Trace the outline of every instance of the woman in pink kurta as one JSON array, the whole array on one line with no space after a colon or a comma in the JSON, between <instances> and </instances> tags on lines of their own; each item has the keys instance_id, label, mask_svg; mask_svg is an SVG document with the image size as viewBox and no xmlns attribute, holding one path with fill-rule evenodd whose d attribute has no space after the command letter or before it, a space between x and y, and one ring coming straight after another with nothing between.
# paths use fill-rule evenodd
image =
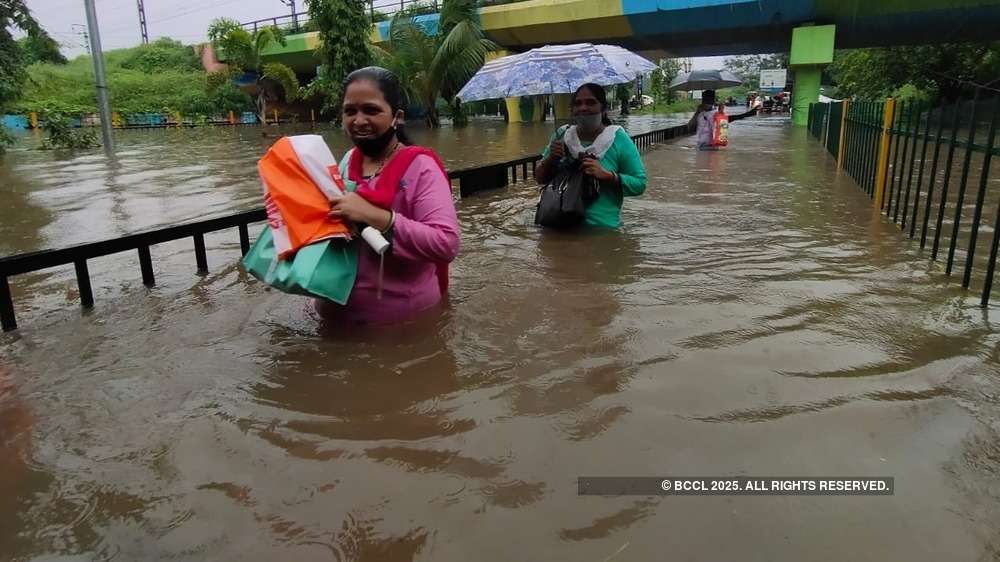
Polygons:
<instances>
[{"instance_id":1,"label":"woman in pink kurta","mask_svg":"<svg viewBox=\"0 0 1000 562\"><path fill-rule=\"evenodd\" d=\"M357 189L332 202L331 215L380 230L391 244L384 256L383 273L379 276L380 257L368 244L360 243L357 277L348 302L342 306L329 301L316 300L316 308L320 315L341 325L373 324L380 325L405 321L441 302L447 285L447 265L458 255L460 232L449 181L437 157L429 150L411 146L402 128L402 92L397 78L385 69L371 67L356 71L346 78L342 123L356 146L349 154L348 180L357 183Z\"/></svg>"}]
</instances>

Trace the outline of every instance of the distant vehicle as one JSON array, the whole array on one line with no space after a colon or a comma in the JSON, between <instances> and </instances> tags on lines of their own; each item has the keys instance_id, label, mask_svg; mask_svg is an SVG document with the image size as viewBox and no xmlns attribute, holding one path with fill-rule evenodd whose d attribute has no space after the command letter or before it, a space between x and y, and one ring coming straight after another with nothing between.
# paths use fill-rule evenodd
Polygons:
<instances>
[{"instance_id":1,"label":"distant vehicle","mask_svg":"<svg viewBox=\"0 0 1000 562\"><path fill-rule=\"evenodd\" d=\"M655 100L650 96L646 95L642 95L641 97L637 95L629 100L628 105L629 108L636 109L641 107L645 107L653 105Z\"/></svg>"}]
</instances>

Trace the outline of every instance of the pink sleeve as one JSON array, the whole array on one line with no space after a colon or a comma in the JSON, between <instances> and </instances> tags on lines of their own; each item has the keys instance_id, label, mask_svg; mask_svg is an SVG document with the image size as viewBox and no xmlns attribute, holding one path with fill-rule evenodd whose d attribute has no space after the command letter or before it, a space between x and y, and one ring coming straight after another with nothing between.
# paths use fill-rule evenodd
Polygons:
<instances>
[{"instance_id":1,"label":"pink sleeve","mask_svg":"<svg viewBox=\"0 0 1000 562\"><path fill-rule=\"evenodd\" d=\"M460 243L459 226L449 181L430 156L421 155L416 158L404 175L409 191L403 211L397 210L392 237L392 252L394 257L405 260L440 263L451 262L457 256Z\"/></svg>"}]
</instances>

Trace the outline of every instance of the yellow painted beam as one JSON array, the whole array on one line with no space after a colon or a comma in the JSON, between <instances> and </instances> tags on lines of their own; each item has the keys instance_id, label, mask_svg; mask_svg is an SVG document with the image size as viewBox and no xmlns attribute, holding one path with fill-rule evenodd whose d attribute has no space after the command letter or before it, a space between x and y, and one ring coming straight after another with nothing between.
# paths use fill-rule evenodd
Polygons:
<instances>
[{"instance_id":1,"label":"yellow painted beam","mask_svg":"<svg viewBox=\"0 0 1000 562\"><path fill-rule=\"evenodd\" d=\"M846 133L848 112L850 103L848 99L843 99L842 120L840 127L840 136L839 140L837 161L838 165L838 169L842 169L844 162Z\"/></svg>"},{"instance_id":2,"label":"yellow painted beam","mask_svg":"<svg viewBox=\"0 0 1000 562\"><path fill-rule=\"evenodd\" d=\"M545 44L563 42L579 42L579 37L587 37L591 40L632 36L632 31L627 19L623 14L621 0L528 0L528 1L485 7L480 10L480 17L484 30L501 44Z\"/></svg>"},{"instance_id":3,"label":"yellow painted beam","mask_svg":"<svg viewBox=\"0 0 1000 562\"><path fill-rule=\"evenodd\" d=\"M892 121L894 113L894 99L890 97L886 102L884 111L882 131L876 177L875 203L876 209L881 209L884 200L888 168L890 137L889 131L892 125Z\"/></svg>"}]
</instances>

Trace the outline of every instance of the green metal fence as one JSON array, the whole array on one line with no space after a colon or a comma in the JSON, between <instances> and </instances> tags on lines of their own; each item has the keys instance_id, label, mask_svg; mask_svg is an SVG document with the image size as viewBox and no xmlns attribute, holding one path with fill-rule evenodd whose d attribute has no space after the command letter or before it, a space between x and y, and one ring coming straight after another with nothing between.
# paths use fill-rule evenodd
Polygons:
<instances>
[{"instance_id":1,"label":"green metal fence","mask_svg":"<svg viewBox=\"0 0 1000 562\"><path fill-rule=\"evenodd\" d=\"M942 255L944 273L950 277L957 268L962 268L962 286L969 289L976 271L982 272L981 306L986 307L990 299L1000 243L1000 186L991 187L990 176L994 156L1000 155L996 137L1000 116L1000 97L985 99L986 94L996 91L980 88L971 100L935 107L915 102L894 102L859 101L849 103L845 117L842 104L813 104L810 108L810 133L827 147L831 154L842 159L838 163L879 206L880 210L912 239L918 238L921 251L930 245L930 260L937 262ZM979 235L984 221L984 213L995 213L990 241ZM841 158L841 127L844 145ZM971 182L975 193L967 192Z\"/></svg>"}]
</instances>

